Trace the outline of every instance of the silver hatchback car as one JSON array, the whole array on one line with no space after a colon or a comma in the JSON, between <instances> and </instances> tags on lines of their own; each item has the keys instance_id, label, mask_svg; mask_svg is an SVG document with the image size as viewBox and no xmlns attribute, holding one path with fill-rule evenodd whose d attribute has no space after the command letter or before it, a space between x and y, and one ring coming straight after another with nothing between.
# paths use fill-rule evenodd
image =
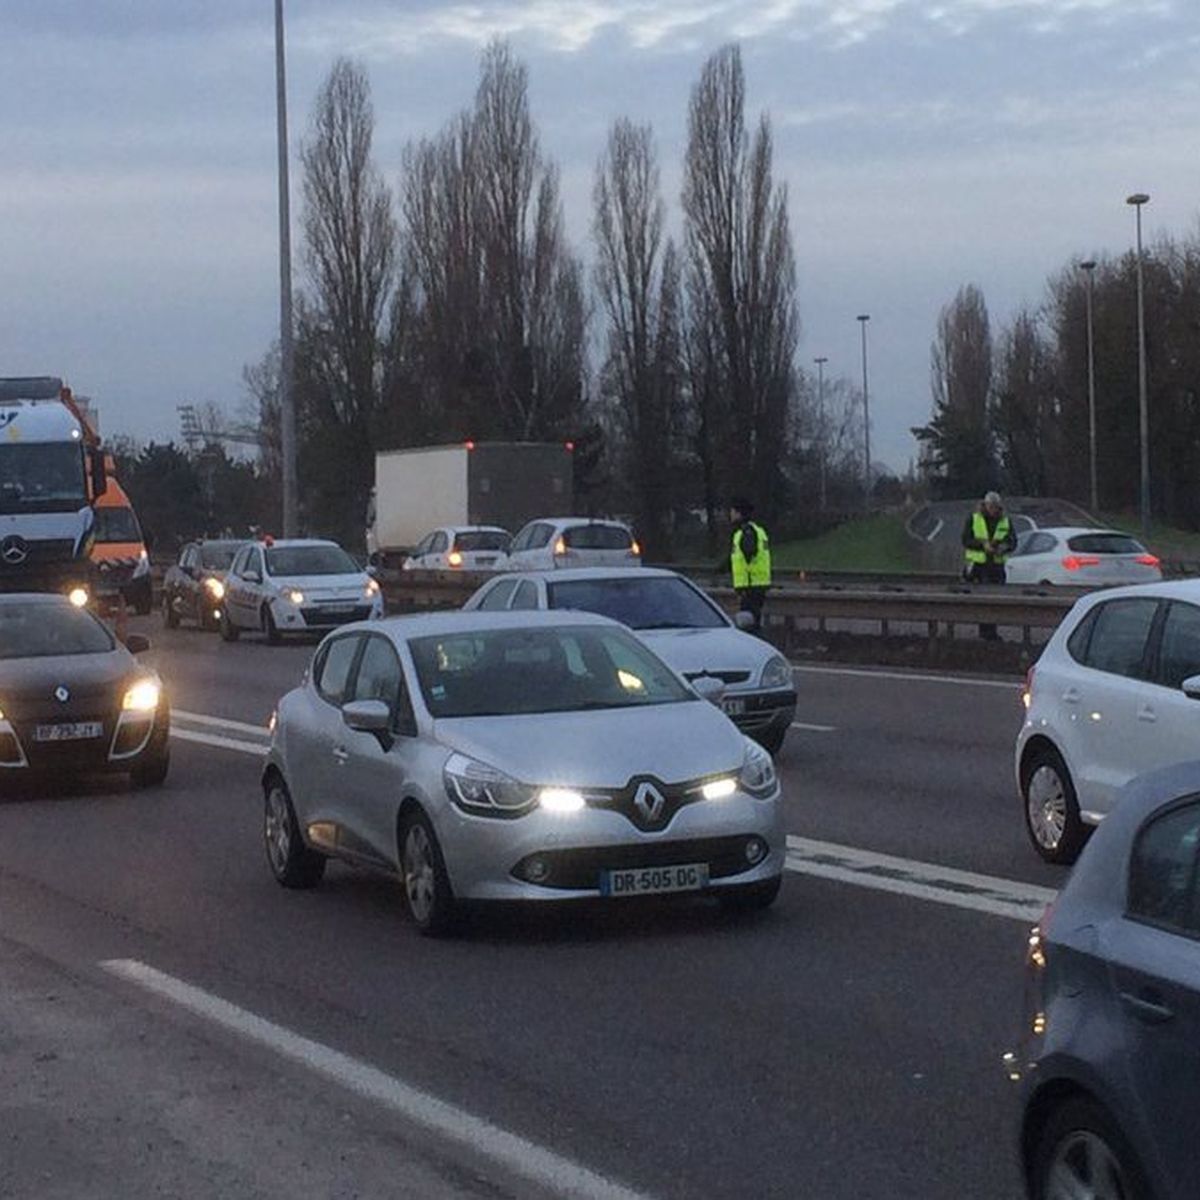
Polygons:
<instances>
[{"instance_id":1,"label":"silver hatchback car","mask_svg":"<svg viewBox=\"0 0 1200 1200\"><path fill-rule=\"evenodd\" d=\"M331 856L399 875L412 919L424 933L442 933L455 923L461 900L554 901L686 892L711 894L732 908L764 908L773 902L780 888L785 852L779 784L769 753L742 734L710 700L719 700L719 683L693 689L617 622L585 613L473 612L399 618L348 626L324 640L302 685L281 698L263 782L267 857L274 875L286 887L317 885Z\"/></svg>"}]
</instances>

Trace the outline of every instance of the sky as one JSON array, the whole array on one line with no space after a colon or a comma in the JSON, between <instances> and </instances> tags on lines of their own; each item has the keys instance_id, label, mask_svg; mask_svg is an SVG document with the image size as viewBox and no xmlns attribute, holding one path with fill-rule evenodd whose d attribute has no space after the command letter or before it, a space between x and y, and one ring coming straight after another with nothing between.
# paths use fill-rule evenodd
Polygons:
<instances>
[{"instance_id":1,"label":"sky","mask_svg":"<svg viewBox=\"0 0 1200 1200\"><path fill-rule=\"evenodd\" d=\"M968 281L983 288L995 330L1020 306L1043 303L1047 278L1073 259L1126 253L1135 235L1127 194L1146 191L1145 238L1196 232L1200 206L1200 5L1194 0L695 0L286 0L294 231L300 214L296 156L320 82L338 54L362 60L373 84L377 162L394 189L406 141L432 133L472 99L483 44L505 36L530 70L531 103L545 152L562 170L566 222L578 253L590 261L591 179L609 125L623 115L654 126L672 223L677 225L688 94L707 56L731 40L742 46L751 115L766 111L774 125L777 178L787 185L799 276L802 367L828 356L827 374L861 382L859 313L866 313L874 458L902 471L916 452L909 430L930 414L929 350L939 309ZM0 375L58 374L99 406L103 433L162 440L178 436L177 404L214 402L234 412L246 403L242 367L260 359L279 329L273 0L0 0Z\"/></svg>"}]
</instances>

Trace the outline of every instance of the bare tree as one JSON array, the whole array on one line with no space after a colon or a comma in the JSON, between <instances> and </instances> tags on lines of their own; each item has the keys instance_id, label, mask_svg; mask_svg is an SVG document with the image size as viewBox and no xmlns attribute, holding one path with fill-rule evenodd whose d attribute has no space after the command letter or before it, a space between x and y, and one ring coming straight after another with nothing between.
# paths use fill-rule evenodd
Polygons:
<instances>
[{"instance_id":1,"label":"bare tree","mask_svg":"<svg viewBox=\"0 0 1200 1200\"><path fill-rule=\"evenodd\" d=\"M593 231L597 250L595 281L607 322L607 354L602 373L602 391L614 401L631 473L638 529L654 555L665 551L667 517L670 508L674 442L679 396L679 265L673 244L664 238L665 208L660 192L660 176L650 128L622 120L614 124L595 174Z\"/></svg>"},{"instance_id":2,"label":"bare tree","mask_svg":"<svg viewBox=\"0 0 1200 1200\"><path fill-rule=\"evenodd\" d=\"M777 498L799 327L796 299L796 272L787 211L786 189L774 182L772 136L768 117L761 117L751 139L745 127L744 75L738 47L726 47L709 59L691 96L683 194L688 308L687 354L709 510L715 509L718 489L756 492L768 517Z\"/></svg>"},{"instance_id":3,"label":"bare tree","mask_svg":"<svg viewBox=\"0 0 1200 1200\"><path fill-rule=\"evenodd\" d=\"M1001 335L997 349L997 375L991 418L1008 487L1019 494L1040 496L1050 494L1053 466L1058 458L1058 428L1054 353L1042 333L1035 315L1026 309L1018 312L1011 325Z\"/></svg>"}]
</instances>

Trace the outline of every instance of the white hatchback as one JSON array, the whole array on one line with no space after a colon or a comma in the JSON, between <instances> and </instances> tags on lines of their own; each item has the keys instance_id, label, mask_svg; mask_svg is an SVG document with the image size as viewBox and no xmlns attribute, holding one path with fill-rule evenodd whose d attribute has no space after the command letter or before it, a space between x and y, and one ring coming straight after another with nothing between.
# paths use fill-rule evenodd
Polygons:
<instances>
[{"instance_id":1,"label":"white hatchback","mask_svg":"<svg viewBox=\"0 0 1200 1200\"><path fill-rule=\"evenodd\" d=\"M1037 585L1042 584L1083 587L1136 584L1154 582L1162 579L1159 559L1131 535L1117 531L1093 528L1072 527L1036 529L1020 534L1016 548L1007 561L1006 579L1009 584Z\"/></svg>"},{"instance_id":2,"label":"white hatchback","mask_svg":"<svg viewBox=\"0 0 1200 1200\"><path fill-rule=\"evenodd\" d=\"M599 566L636 566L641 564L641 550L629 526L621 522L580 517L562 517L535 520L526 525L514 538L507 557L506 567L510 570L546 570L550 569Z\"/></svg>"},{"instance_id":3,"label":"white hatchback","mask_svg":"<svg viewBox=\"0 0 1200 1200\"><path fill-rule=\"evenodd\" d=\"M506 529L490 526L446 526L433 531L421 540L404 562L403 570L451 570L484 571L504 569L506 562L506 553L512 538Z\"/></svg>"},{"instance_id":4,"label":"white hatchback","mask_svg":"<svg viewBox=\"0 0 1200 1200\"><path fill-rule=\"evenodd\" d=\"M1150 770L1196 759L1200 725L1200 581L1178 581L1098 592L1079 600L1052 637L1027 679L1024 699L1028 712L1016 744L1016 772L1027 830L1037 852L1049 862L1072 863L1085 843L1088 831L1112 810L1126 782Z\"/></svg>"}]
</instances>

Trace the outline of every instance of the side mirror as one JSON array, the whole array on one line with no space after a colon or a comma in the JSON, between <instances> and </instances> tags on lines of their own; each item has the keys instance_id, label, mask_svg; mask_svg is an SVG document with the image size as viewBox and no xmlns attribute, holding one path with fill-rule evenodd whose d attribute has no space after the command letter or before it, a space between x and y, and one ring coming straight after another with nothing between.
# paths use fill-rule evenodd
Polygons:
<instances>
[{"instance_id":1,"label":"side mirror","mask_svg":"<svg viewBox=\"0 0 1200 1200\"><path fill-rule=\"evenodd\" d=\"M750 613L740 609L734 616L733 620L735 625L739 630L746 631L750 630L754 625L753 617Z\"/></svg>"},{"instance_id":2,"label":"side mirror","mask_svg":"<svg viewBox=\"0 0 1200 1200\"><path fill-rule=\"evenodd\" d=\"M261 584L262 582L262 577L261 573L255 570L249 570L244 572L242 578L250 582Z\"/></svg>"},{"instance_id":3,"label":"side mirror","mask_svg":"<svg viewBox=\"0 0 1200 1200\"><path fill-rule=\"evenodd\" d=\"M1185 679L1181 685L1181 689L1189 699L1200 700L1200 675L1195 675Z\"/></svg>"},{"instance_id":4,"label":"side mirror","mask_svg":"<svg viewBox=\"0 0 1200 1200\"><path fill-rule=\"evenodd\" d=\"M692 681L692 687L701 698L715 705L720 705L726 689L723 681L711 676L702 676Z\"/></svg>"},{"instance_id":5,"label":"side mirror","mask_svg":"<svg viewBox=\"0 0 1200 1200\"><path fill-rule=\"evenodd\" d=\"M370 578L377 579L379 575L379 567L373 562L369 562L365 569L365 572Z\"/></svg>"},{"instance_id":6,"label":"side mirror","mask_svg":"<svg viewBox=\"0 0 1200 1200\"><path fill-rule=\"evenodd\" d=\"M150 639L144 635L135 633L125 635L124 644L126 648L131 654L138 655L147 652L151 647Z\"/></svg>"},{"instance_id":7,"label":"side mirror","mask_svg":"<svg viewBox=\"0 0 1200 1200\"><path fill-rule=\"evenodd\" d=\"M390 731L391 713L387 704L379 700L348 701L342 708L342 718L346 726L356 731L375 734L385 734Z\"/></svg>"}]
</instances>

